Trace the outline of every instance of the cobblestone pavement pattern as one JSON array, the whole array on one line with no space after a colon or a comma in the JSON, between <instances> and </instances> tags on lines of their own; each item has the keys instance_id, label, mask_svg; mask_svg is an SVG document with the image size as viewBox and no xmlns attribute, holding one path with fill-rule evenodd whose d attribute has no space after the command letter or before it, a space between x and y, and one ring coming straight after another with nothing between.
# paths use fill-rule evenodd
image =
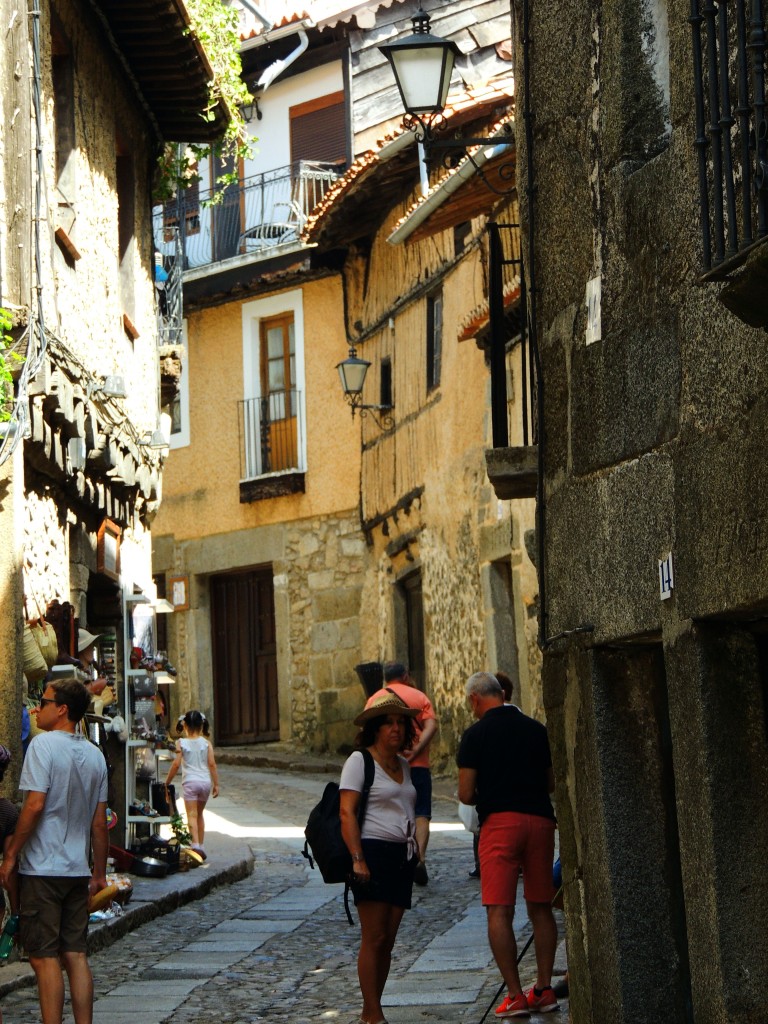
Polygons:
<instances>
[{"instance_id":1,"label":"cobblestone pavement pattern","mask_svg":"<svg viewBox=\"0 0 768 1024\"><path fill-rule=\"evenodd\" d=\"M255 870L248 879L216 890L200 900L143 926L91 958L96 990L94 1024L214 1024L247 1024L264 1021L280 1024L346 1024L357 1021L360 1006L355 967L360 928L347 926L339 886L326 886L301 855L302 840L285 837L286 826L300 826L330 777L221 766L222 796L208 808L231 823L255 853ZM467 876L472 864L471 837L464 831L436 831L429 842L429 887L414 890L414 908L404 916L383 1001L390 1024L430 1024L434 1022L479 1022L501 982L489 952L478 883ZM25 1024L40 1021L35 988L10 993L2 1002L4 1024ZM455 801L438 798L433 821L456 824ZM536 974L532 947L520 965L523 982L531 985ZM521 899L516 912L516 930L524 942L530 933ZM566 1002L561 1013L531 1020L569 1022ZM215 830L210 829L210 856L215 857ZM564 971L562 942L556 967ZM67 1006L64 1024L73 1021Z\"/></svg>"}]
</instances>

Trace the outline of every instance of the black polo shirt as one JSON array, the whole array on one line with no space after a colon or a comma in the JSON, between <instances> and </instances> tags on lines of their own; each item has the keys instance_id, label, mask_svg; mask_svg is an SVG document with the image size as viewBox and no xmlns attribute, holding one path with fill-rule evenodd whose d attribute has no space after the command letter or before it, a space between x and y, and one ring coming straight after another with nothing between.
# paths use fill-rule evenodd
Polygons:
<instances>
[{"instance_id":1,"label":"black polo shirt","mask_svg":"<svg viewBox=\"0 0 768 1024\"><path fill-rule=\"evenodd\" d=\"M514 706L502 705L490 709L474 724L465 731L460 742L457 758L458 768L469 768L477 771L477 812L481 823L489 814L512 811L555 819L548 789L548 771L552 763L546 728L540 723L525 715Z\"/></svg>"}]
</instances>

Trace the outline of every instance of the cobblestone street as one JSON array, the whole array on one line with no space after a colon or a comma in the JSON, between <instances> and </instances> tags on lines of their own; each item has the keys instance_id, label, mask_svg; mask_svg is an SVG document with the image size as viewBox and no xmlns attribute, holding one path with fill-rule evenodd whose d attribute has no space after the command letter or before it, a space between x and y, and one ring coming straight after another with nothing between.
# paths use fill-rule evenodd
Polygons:
<instances>
[{"instance_id":1,"label":"cobblestone street","mask_svg":"<svg viewBox=\"0 0 768 1024\"><path fill-rule=\"evenodd\" d=\"M247 842L255 855L255 870L247 880L218 889L201 900L141 927L91 959L97 992L95 1024L158 1024L162 1021L174 1024L243 1024L262 1021L308 1024L357 1021L359 1006L355 961L360 928L347 926L339 887L323 885L318 872L309 870L301 853L302 842L296 834L330 776L285 773L241 767L221 767L222 796L210 804L208 852L213 863L219 843ZM471 837L462 830L440 830L440 824L456 826L455 802L437 799L429 855L430 885L416 890L413 910L405 914L383 1003L390 1023L479 1021L498 987L500 981L488 948L478 883L466 875L472 864ZM24 1024L40 1019L34 987L9 994L2 1003L5 1024ZM531 983L535 968L532 948L522 962L523 981ZM524 911L519 911L518 935L529 935ZM556 1021L569 1020L566 1003ZM562 944L557 966L563 971Z\"/></svg>"}]
</instances>

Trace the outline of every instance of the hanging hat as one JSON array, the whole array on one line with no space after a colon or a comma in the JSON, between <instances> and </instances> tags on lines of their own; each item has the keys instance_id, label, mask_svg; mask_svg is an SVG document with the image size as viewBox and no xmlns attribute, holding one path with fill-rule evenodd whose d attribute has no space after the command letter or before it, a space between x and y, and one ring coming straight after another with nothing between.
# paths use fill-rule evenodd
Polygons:
<instances>
[{"instance_id":1,"label":"hanging hat","mask_svg":"<svg viewBox=\"0 0 768 1024\"><path fill-rule=\"evenodd\" d=\"M91 634L87 629L80 628L78 631L78 653L80 653L96 642L103 634Z\"/></svg>"},{"instance_id":2,"label":"hanging hat","mask_svg":"<svg viewBox=\"0 0 768 1024\"><path fill-rule=\"evenodd\" d=\"M399 696L392 691L385 689L381 689L372 695L367 702L362 713L354 720L354 724L360 726L372 718L394 714L412 718L418 715L418 709L409 707Z\"/></svg>"}]
</instances>

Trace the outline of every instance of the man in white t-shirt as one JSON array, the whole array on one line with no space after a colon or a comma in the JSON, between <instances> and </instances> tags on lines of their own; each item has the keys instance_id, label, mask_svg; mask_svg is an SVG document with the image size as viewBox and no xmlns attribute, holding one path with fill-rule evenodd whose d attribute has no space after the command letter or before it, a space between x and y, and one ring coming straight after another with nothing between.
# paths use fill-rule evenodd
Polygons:
<instances>
[{"instance_id":1,"label":"man in white t-shirt","mask_svg":"<svg viewBox=\"0 0 768 1024\"><path fill-rule=\"evenodd\" d=\"M93 980L86 953L89 896L106 887L107 831L107 766L102 752L76 729L91 700L87 688L74 678L49 682L35 712L41 733L31 740L19 782L25 798L14 835L0 867L0 882L6 889L12 873L17 870L20 878L21 940L36 976L43 1024L61 1024L64 1000L63 966L68 975L74 1024L91 1024L93 1003ZM88 861L92 851L93 869Z\"/></svg>"}]
</instances>

